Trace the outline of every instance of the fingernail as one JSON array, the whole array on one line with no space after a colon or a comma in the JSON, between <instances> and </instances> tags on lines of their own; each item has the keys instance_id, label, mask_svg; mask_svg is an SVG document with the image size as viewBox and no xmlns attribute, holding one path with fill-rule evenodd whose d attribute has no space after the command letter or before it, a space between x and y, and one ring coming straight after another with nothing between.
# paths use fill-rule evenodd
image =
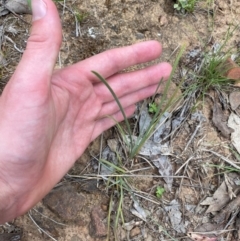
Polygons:
<instances>
[{"instance_id":1,"label":"fingernail","mask_svg":"<svg viewBox=\"0 0 240 241\"><path fill-rule=\"evenodd\" d=\"M33 18L32 16L32 21L35 21L41 19L46 15L47 11L47 6L43 0L32 0L32 12Z\"/></svg>"}]
</instances>

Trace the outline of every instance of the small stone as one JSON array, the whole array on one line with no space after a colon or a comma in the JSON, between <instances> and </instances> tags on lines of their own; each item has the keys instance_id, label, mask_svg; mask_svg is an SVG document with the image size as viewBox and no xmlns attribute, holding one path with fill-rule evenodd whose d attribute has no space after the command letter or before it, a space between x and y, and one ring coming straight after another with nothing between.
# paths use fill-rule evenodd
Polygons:
<instances>
[{"instance_id":1,"label":"small stone","mask_svg":"<svg viewBox=\"0 0 240 241\"><path fill-rule=\"evenodd\" d=\"M148 235L146 239L144 240L147 241L152 241L153 239L151 235Z\"/></svg>"},{"instance_id":2,"label":"small stone","mask_svg":"<svg viewBox=\"0 0 240 241\"><path fill-rule=\"evenodd\" d=\"M116 139L109 139L108 138L107 143L112 152L117 152L118 142Z\"/></svg>"},{"instance_id":3,"label":"small stone","mask_svg":"<svg viewBox=\"0 0 240 241\"><path fill-rule=\"evenodd\" d=\"M107 211L108 210L108 206L104 204L102 204L101 207L103 211Z\"/></svg>"},{"instance_id":4,"label":"small stone","mask_svg":"<svg viewBox=\"0 0 240 241\"><path fill-rule=\"evenodd\" d=\"M168 24L168 21L166 16L161 16L160 19L160 26L164 26Z\"/></svg>"},{"instance_id":5,"label":"small stone","mask_svg":"<svg viewBox=\"0 0 240 241\"><path fill-rule=\"evenodd\" d=\"M132 238L140 234L141 232L140 228L138 227L136 227L132 229L130 233L130 237Z\"/></svg>"},{"instance_id":6,"label":"small stone","mask_svg":"<svg viewBox=\"0 0 240 241\"><path fill-rule=\"evenodd\" d=\"M232 92L231 94L230 92L229 99L229 100L232 110L236 110L240 105L240 92Z\"/></svg>"},{"instance_id":7,"label":"small stone","mask_svg":"<svg viewBox=\"0 0 240 241\"><path fill-rule=\"evenodd\" d=\"M63 185L53 190L44 198L43 202L47 207L65 221L76 221L80 220L78 215L81 211L83 207L85 204L85 198L82 194L78 194L76 188L71 185Z\"/></svg>"},{"instance_id":8,"label":"small stone","mask_svg":"<svg viewBox=\"0 0 240 241\"><path fill-rule=\"evenodd\" d=\"M107 236L107 229L105 225L102 220L105 218L105 214L104 213L101 209L101 207L95 207L91 212L91 221L89 225L89 234L94 238L102 238L106 236Z\"/></svg>"},{"instance_id":9,"label":"small stone","mask_svg":"<svg viewBox=\"0 0 240 241\"><path fill-rule=\"evenodd\" d=\"M138 32L136 34L136 38L139 39L144 39L145 37L146 36L142 33Z\"/></svg>"}]
</instances>

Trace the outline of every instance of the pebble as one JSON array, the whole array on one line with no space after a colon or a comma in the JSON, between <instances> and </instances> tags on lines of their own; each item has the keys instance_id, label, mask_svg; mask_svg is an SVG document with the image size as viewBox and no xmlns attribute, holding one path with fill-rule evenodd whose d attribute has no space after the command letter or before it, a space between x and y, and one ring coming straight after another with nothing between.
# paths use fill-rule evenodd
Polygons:
<instances>
[{"instance_id":1,"label":"pebble","mask_svg":"<svg viewBox=\"0 0 240 241\"><path fill-rule=\"evenodd\" d=\"M43 201L44 205L48 207L48 208L59 216L62 220L67 221L78 221L79 217L78 218L78 213L80 213L85 204L85 198L83 194L78 194L76 188L72 185L67 184L69 185L63 185L54 189L45 197Z\"/></svg>"},{"instance_id":2,"label":"pebble","mask_svg":"<svg viewBox=\"0 0 240 241\"><path fill-rule=\"evenodd\" d=\"M89 225L89 234L94 238L102 238L106 236L107 236L107 229L105 225L102 220L105 218L105 214L104 213L101 209L101 207L96 207L92 209L91 214L91 221Z\"/></svg>"},{"instance_id":3,"label":"pebble","mask_svg":"<svg viewBox=\"0 0 240 241\"><path fill-rule=\"evenodd\" d=\"M141 232L140 228L138 227L133 228L130 232L130 237L132 238L140 234Z\"/></svg>"}]
</instances>

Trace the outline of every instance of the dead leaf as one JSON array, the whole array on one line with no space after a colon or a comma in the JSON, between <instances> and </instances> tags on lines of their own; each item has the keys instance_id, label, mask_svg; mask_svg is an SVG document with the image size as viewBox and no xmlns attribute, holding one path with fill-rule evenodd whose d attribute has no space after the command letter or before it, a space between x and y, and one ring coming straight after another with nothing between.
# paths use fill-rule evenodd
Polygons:
<instances>
[{"instance_id":1,"label":"dead leaf","mask_svg":"<svg viewBox=\"0 0 240 241\"><path fill-rule=\"evenodd\" d=\"M194 233L189 232L188 231L187 236L194 241L217 241L217 238L215 237L211 237L211 238L204 235L202 235Z\"/></svg>"},{"instance_id":2,"label":"dead leaf","mask_svg":"<svg viewBox=\"0 0 240 241\"><path fill-rule=\"evenodd\" d=\"M235 92L230 93L229 98L229 100L232 110L235 110L239 107L240 103L240 93L239 91L235 91Z\"/></svg>"},{"instance_id":3,"label":"dead leaf","mask_svg":"<svg viewBox=\"0 0 240 241\"><path fill-rule=\"evenodd\" d=\"M229 197L227 189L227 185L226 185L225 181L224 181L215 192L213 196L211 197L207 197L204 201L199 204L204 205L209 205L209 207L206 212L206 213L215 212L220 210L230 201L230 197Z\"/></svg>"},{"instance_id":4,"label":"dead leaf","mask_svg":"<svg viewBox=\"0 0 240 241\"><path fill-rule=\"evenodd\" d=\"M168 156L162 155L154 155L156 156L151 156L150 158L153 164L158 168L158 173L159 171L160 175L164 176L163 178L167 184L169 190L171 191L173 180L173 169L170 161L169 160Z\"/></svg>"},{"instance_id":5,"label":"dead leaf","mask_svg":"<svg viewBox=\"0 0 240 241\"><path fill-rule=\"evenodd\" d=\"M149 215L149 211L148 211L141 207L138 201L134 200L133 207L135 208L130 209L131 213L136 216L140 218L141 219L146 222L148 220L146 220Z\"/></svg>"},{"instance_id":6,"label":"dead leaf","mask_svg":"<svg viewBox=\"0 0 240 241\"><path fill-rule=\"evenodd\" d=\"M180 205L177 200L176 201L175 199L171 201L169 206L164 206L164 209L167 211L170 218L170 221L174 229L179 233L184 233L186 232L184 222L183 224L182 218L182 214L180 210Z\"/></svg>"},{"instance_id":7,"label":"dead leaf","mask_svg":"<svg viewBox=\"0 0 240 241\"><path fill-rule=\"evenodd\" d=\"M226 121L226 116L225 116L220 104L215 102L213 109L213 115L212 120L214 125L220 132L224 137L229 138L230 135L233 131L233 129L229 127L228 126Z\"/></svg>"},{"instance_id":8,"label":"dead leaf","mask_svg":"<svg viewBox=\"0 0 240 241\"><path fill-rule=\"evenodd\" d=\"M149 156L161 154L165 154L170 153L169 147L167 143L166 143L162 145L151 140L147 140L144 144L139 151L139 154L146 156ZM136 136L131 136L134 143L136 143L138 140L140 143L140 139ZM130 142L130 140L129 136L126 136L127 141Z\"/></svg>"},{"instance_id":9,"label":"dead leaf","mask_svg":"<svg viewBox=\"0 0 240 241\"><path fill-rule=\"evenodd\" d=\"M231 141L233 145L237 150L240 155L240 119L236 114L232 113L231 113L228 120L228 126L230 127L235 131L231 133Z\"/></svg>"},{"instance_id":10,"label":"dead leaf","mask_svg":"<svg viewBox=\"0 0 240 241\"><path fill-rule=\"evenodd\" d=\"M227 222L230 215L234 212L239 209L240 203L240 196L238 196L229 203L228 204L225 208L221 210L221 212L216 215L213 220L217 223L219 223L219 224Z\"/></svg>"}]
</instances>

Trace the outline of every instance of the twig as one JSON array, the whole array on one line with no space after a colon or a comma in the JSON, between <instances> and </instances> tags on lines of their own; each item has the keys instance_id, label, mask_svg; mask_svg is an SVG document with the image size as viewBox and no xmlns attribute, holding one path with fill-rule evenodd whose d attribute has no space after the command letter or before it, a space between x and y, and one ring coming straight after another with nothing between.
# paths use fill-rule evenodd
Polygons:
<instances>
[{"instance_id":1,"label":"twig","mask_svg":"<svg viewBox=\"0 0 240 241\"><path fill-rule=\"evenodd\" d=\"M191 143L198 131L201 126L202 122L200 120L200 122L197 126L191 137L188 142L186 146L183 151L184 153L186 151L188 147Z\"/></svg>"},{"instance_id":2,"label":"twig","mask_svg":"<svg viewBox=\"0 0 240 241\"><path fill-rule=\"evenodd\" d=\"M240 170L240 167L231 161L227 158L219 154L218 153L211 150L205 149L201 149L204 151L209 152L220 158L237 169Z\"/></svg>"},{"instance_id":3,"label":"twig","mask_svg":"<svg viewBox=\"0 0 240 241\"><path fill-rule=\"evenodd\" d=\"M44 233L50 238L55 241L59 241L54 238L47 232L39 226L33 218L30 213L32 211L29 211L28 214L33 223L37 226L38 229Z\"/></svg>"},{"instance_id":4,"label":"twig","mask_svg":"<svg viewBox=\"0 0 240 241\"><path fill-rule=\"evenodd\" d=\"M7 40L13 44L15 49L19 52L22 53L25 51L23 50L21 50L17 47L15 42L9 37L5 35L6 40Z\"/></svg>"},{"instance_id":5,"label":"twig","mask_svg":"<svg viewBox=\"0 0 240 241\"><path fill-rule=\"evenodd\" d=\"M68 225L61 223L60 223L54 220L43 214L34 208L31 209L38 213L42 216L46 218L59 225L66 226Z\"/></svg>"}]
</instances>

